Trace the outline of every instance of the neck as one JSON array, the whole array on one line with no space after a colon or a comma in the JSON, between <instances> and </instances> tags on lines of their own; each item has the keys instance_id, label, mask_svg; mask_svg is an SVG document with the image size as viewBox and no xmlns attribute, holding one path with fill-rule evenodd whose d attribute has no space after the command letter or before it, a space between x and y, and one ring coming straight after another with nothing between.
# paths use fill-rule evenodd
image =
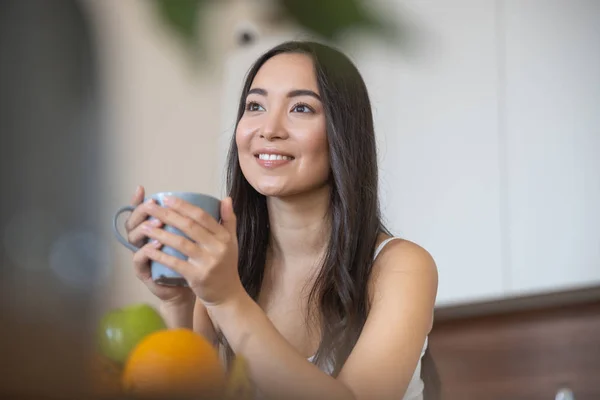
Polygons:
<instances>
[{"instance_id":1,"label":"neck","mask_svg":"<svg viewBox=\"0 0 600 400\"><path fill-rule=\"evenodd\" d=\"M301 195L282 198L270 196L267 200L271 238L270 243L270 249L272 256L287 265L286 261L320 257L326 248L329 240L330 226L328 213L330 205L330 190L328 186Z\"/></svg>"}]
</instances>

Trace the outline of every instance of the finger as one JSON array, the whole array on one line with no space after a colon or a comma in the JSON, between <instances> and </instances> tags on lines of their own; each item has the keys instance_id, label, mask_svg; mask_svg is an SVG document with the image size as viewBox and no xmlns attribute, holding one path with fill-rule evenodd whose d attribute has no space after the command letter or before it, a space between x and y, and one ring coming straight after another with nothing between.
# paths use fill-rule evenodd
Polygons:
<instances>
[{"instance_id":1,"label":"finger","mask_svg":"<svg viewBox=\"0 0 600 400\"><path fill-rule=\"evenodd\" d=\"M148 220L139 225L130 231L129 231L127 236L129 243L130 243L138 247L143 243L147 236L143 226L148 225L155 227L162 227L162 222L157 219L151 219L153 220Z\"/></svg>"},{"instance_id":2,"label":"finger","mask_svg":"<svg viewBox=\"0 0 600 400\"><path fill-rule=\"evenodd\" d=\"M221 214L222 224L232 237L236 238L236 227L237 221L236 216L233 209L232 198L228 197L221 202Z\"/></svg>"},{"instance_id":3,"label":"finger","mask_svg":"<svg viewBox=\"0 0 600 400\"><path fill-rule=\"evenodd\" d=\"M134 229L148 219L149 213L149 207L155 203L153 199L149 199L142 204L137 205L137 206L127 220L125 224L126 229L128 232Z\"/></svg>"},{"instance_id":4,"label":"finger","mask_svg":"<svg viewBox=\"0 0 600 400\"><path fill-rule=\"evenodd\" d=\"M222 228L219 223L212 215L201 208L179 198L172 196L167 196L164 200L165 206L176 211L181 215L191 219L202 225L205 229L212 233L218 233L221 228Z\"/></svg>"},{"instance_id":5,"label":"finger","mask_svg":"<svg viewBox=\"0 0 600 400\"><path fill-rule=\"evenodd\" d=\"M143 187L144 186L138 185L131 200L131 205L136 206L142 203L144 198L145 191Z\"/></svg>"},{"instance_id":6,"label":"finger","mask_svg":"<svg viewBox=\"0 0 600 400\"><path fill-rule=\"evenodd\" d=\"M163 245L157 241L151 241L134 254L133 261L134 265L135 273L138 278L143 281L151 278L151 275L149 262L150 260L145 251L146 248L153 248L157 250Z\"/></svg>"},{"instance_id":7,"label":"finger","mask_svg":"<svg viewBox=\"0 0 600 400\"><path fill-rule=\"evenodd\" d=\"M216 244L217 238L203 226L196 221L180 214L175 210L171 208L161 207L160 205L154 204L149 209L149 214L154 217L160 220L165 224L177 228L194 241L200 244L204 247L210 248ZM152 227L145 226L146 235L153 230ZM162 237L157 239L162 241Z\"/></svg>"},{"instance_id":8,"label":"finger","mask_svg":"<svg viewBox=\"0 0 600 400\"><path fill-rule=\"evenodd\" d=\"M142 250L145 254L148 259L155 261L170 268L181 275L187 280L189 281L188 276L192 273L195 268L185 261L174 256L169 255L163 252L152 246L144 246Z\"/></svg>"},{"instance_id":9,"label":"finger","mask_svg":"<svg viewBox=\"0 0 600 400\"><path fill-rule=\"evenodd\" d=\"M144 225L144 232L149 238L157 240L164 245L171 247L174 249L191 258L197 258L202 252L200 247L192 241L180 235L172 233L160 228L155 228Z\"/></svg>"}]
</instances>

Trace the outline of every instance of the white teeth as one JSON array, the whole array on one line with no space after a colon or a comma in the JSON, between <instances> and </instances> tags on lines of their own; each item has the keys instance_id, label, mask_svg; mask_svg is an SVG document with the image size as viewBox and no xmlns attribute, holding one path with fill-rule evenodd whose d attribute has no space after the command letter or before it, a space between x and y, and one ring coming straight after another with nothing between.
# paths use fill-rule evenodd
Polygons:
<instances>
[{"instance_id":1,"label":"white teeth","mask_svg":"<svg viewBox=\"0 0 600 400\"><path fill-rule=\"evenodd\" d=\"M292 160L292 157L288 156L272 154L259 154L259 159L264 160Z\"/></svg>"}]
</instances>

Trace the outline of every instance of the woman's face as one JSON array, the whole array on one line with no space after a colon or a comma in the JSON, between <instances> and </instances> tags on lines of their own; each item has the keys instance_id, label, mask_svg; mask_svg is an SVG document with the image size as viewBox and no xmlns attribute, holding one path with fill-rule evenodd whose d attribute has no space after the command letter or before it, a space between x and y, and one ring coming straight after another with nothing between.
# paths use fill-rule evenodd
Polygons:
<instances>
[{"instance_id":1,"label":"woman's face","mask_svg":"<svg viewBox=\"0 0 600 400\"><path fill-rule=\"evenodd\" d=\"M305 54L285 53L273 57L266 61L255 76L246 99L245 111L237 126L236 135L240 166L246 179L258 192L266 196L282 197L299 194L319 188L326 184L329 173L329 158L326 131L326 121L315 74L312 59Z\"/></svg>"}]
</instances>

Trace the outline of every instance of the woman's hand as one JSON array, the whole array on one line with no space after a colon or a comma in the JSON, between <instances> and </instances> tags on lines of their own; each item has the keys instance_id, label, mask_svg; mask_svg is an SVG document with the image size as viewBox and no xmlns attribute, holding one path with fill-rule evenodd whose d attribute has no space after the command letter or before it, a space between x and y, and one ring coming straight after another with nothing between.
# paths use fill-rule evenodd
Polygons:
<instances>
[{"instance_id":1,"label":"woman's hand","mask_svg":"<svg viewBox=\"0 0 600 400\"><path fill-rule=\"evenodd\" d=\"M156 246L144 246L143 251L147 258L157 261L173 269L184 277L198 298L207 306L213 306L225 303L245 293L238 274L238 247L236 231L236 218L233 210L231 197L221 201L221 225L209 214L200 208L176 197L169 197L164 200L165 208L153 203L147 206L147 213L165 224L177 228L186 234L190 239L166 231L160 227L146 224L142 228L145 235L177 250L188 257L187 261L163 253Z\"/></svg>"},{"instance_id":2,"label":"woman's hand","mask_svg":"<svg viewBox=\"0 0 600 400\"><path fill-rule=\"evenodd\" d=\"M162 226L162 222L159 220L148 221L149 212L149 208L156 205L151 198L143 204L145 192L143 187L139 186L136 190L132 198L132 205L136 207L125 224L128 241L135 246L141 249L135 253L133 259L136 276L145 284L152 293L169 306L185 306L186 308L193 307L195 297L193 293L189 288L168 286L157 284L152 280L150 269L150 261L146 253L145 249L154 249L158 251L162 245L158 242L154 241L144 244L147 238L144 227L149 226L158 227Z\"/></svg>"}]
</instances>

